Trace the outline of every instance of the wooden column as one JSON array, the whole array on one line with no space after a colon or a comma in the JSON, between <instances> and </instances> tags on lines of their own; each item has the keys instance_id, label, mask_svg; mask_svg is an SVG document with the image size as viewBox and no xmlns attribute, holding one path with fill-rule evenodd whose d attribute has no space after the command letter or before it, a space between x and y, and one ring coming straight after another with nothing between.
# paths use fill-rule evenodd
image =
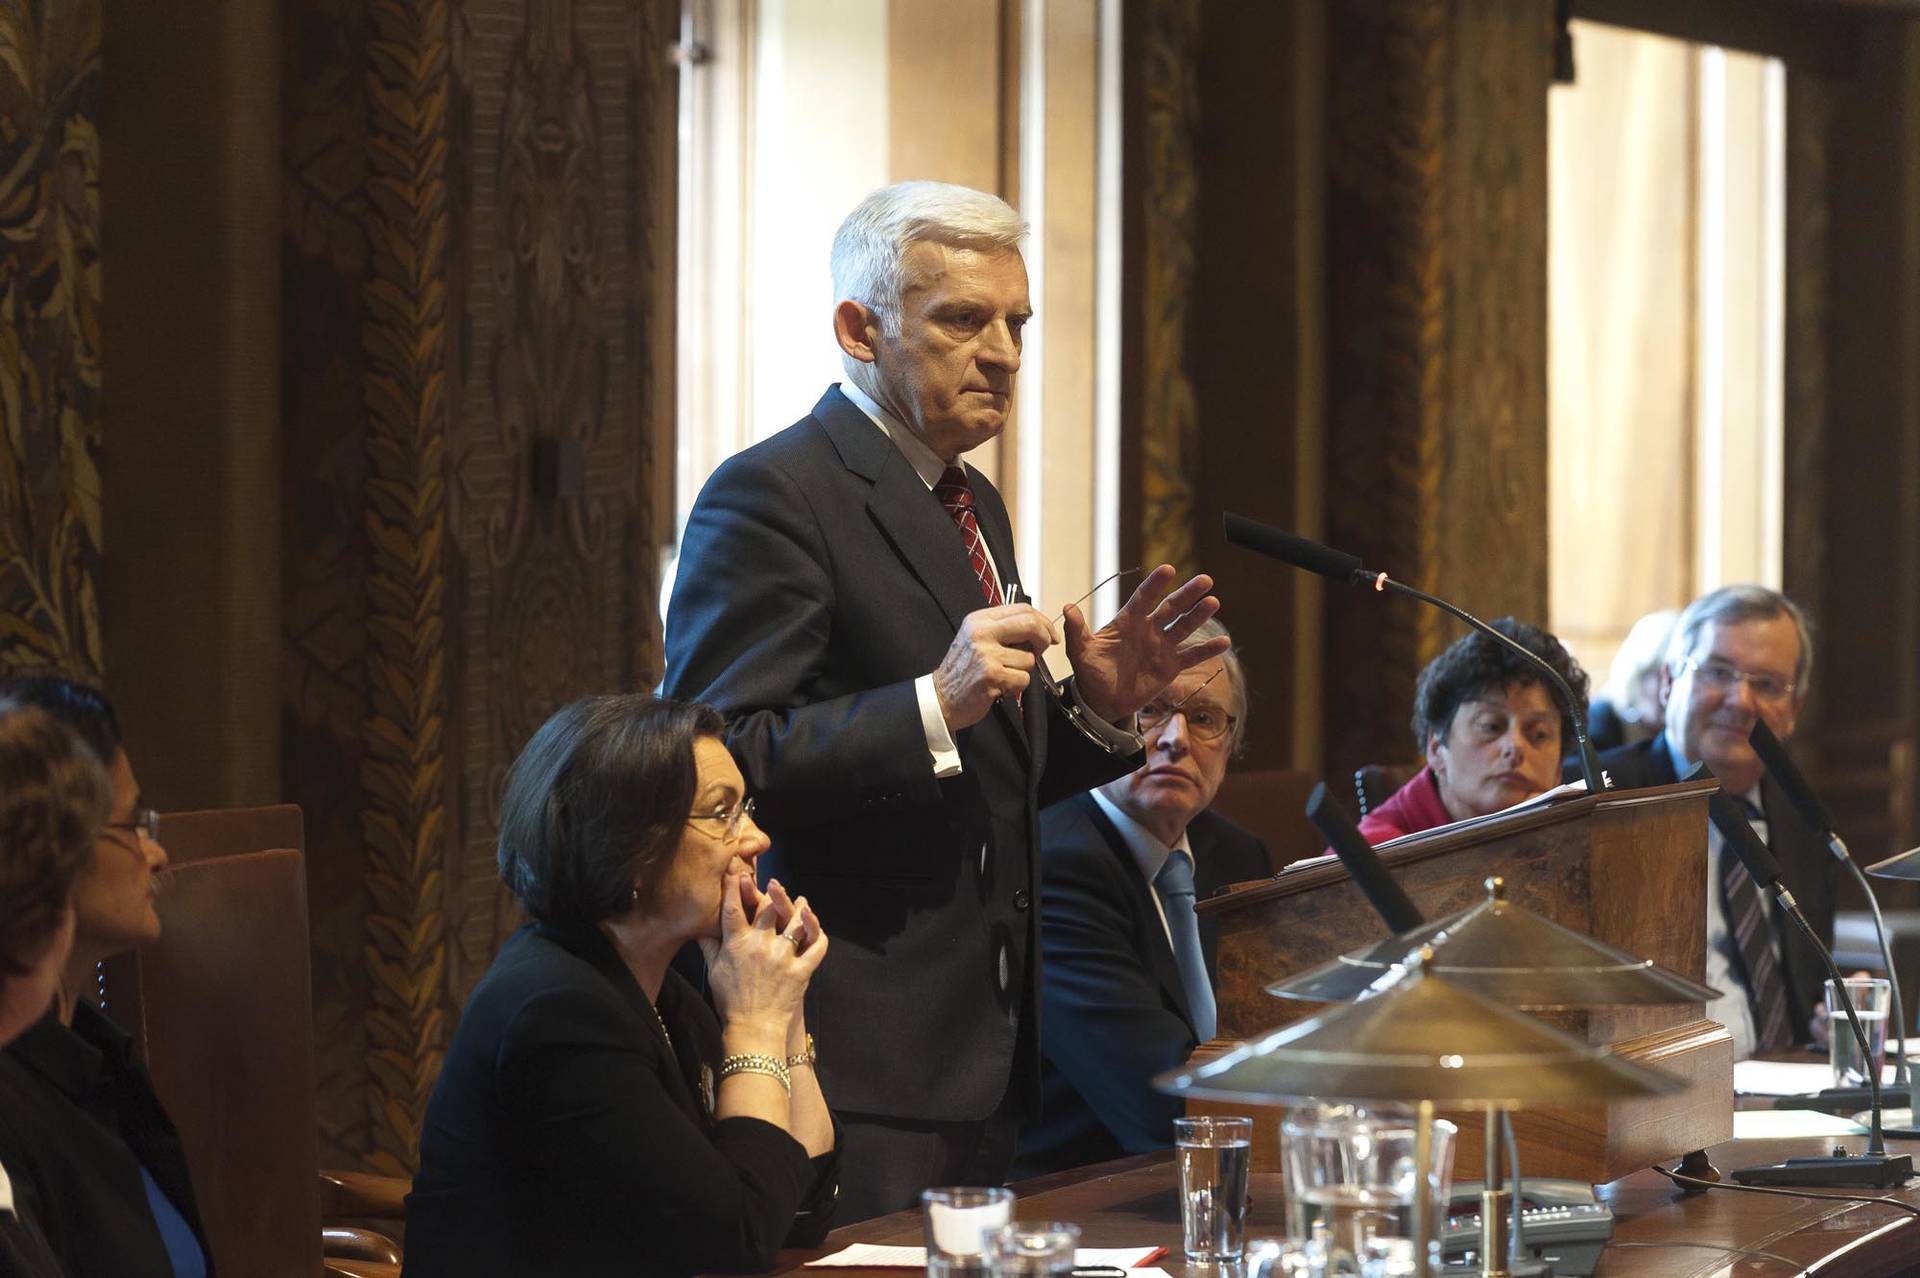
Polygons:
<instances>
[{"instance_id":1,"label":"wooden column","mask_svg":"<svg viewBox=\"0 0 1920 1278\"><path fill-rule=\"evenodd\" d=\"M13 55L0 63L0 114L9 158L0 182L0 424L0 673L55 670L80 678L99 678L104 658L98 597L103 541L99 471L102 450L100 213L101 5L95 0L48 8L14 6L0 14L0 39Z\"/></svg>"},{"instance_id":2,"label":"wooden column","mask_svg":"<svg viewBox=\"0 0 1920 1278\"><path fill-rule=\"evenodd\" d=\"M1816 664L1801 744L1855 854L1870 862L1910 846L1920 834L1915 754L1920 735L1920 373L1913 356L1920 347L1920 19L1867 15L1856 18L1855 58L1835 67L1794 73L1788 87L1787 592L1808 607L1816 623Z\"/></svg>"},{"instance_id":3,"label":"wooden column","mask_svg":"<svg viewBox=\"0 0 1920 1278\"><path fill-rule=\"evenodd\" d=\"M1329 19L1328 372L1326 529L1328 540L1411 583L1447 596L1474 613L1542 621L1546 612L1546 96L1551 70L1551 9L1527 0L1332 0ZM1327 596L1326 771L1344 776L1361 763L1406 760L1415 752L1408 727L1415 677L1460 629L1430 609L1340 589Z\"/></svg>"}]
</instances>

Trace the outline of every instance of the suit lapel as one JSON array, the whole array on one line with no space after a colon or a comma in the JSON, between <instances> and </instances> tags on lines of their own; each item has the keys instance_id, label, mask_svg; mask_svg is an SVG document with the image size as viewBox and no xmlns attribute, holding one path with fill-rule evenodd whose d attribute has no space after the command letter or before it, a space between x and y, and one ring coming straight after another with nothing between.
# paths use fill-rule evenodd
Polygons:
<instances>
[{"instance_id":1,"label":"suit lapel","mask_svg":"<svg viewBox=\"0 0 1920 1278\"><path fill-rule=\"evenodd\" d=\"M980 588L960 544L959 533L948 515L885 433L836 389L830 389L814 407L813 416L820 422L848 468L872 483L867 512L910 570L934 598L956 631L967 614L982 607Z\"/></svg>"},{"instance_id":2,"label":"suit lapel","mask_svg":"<svg viewBox=\"0 0 1920 1278\"><path fill-rule=\"evenodd\" d=\"M967 615L984 607L980 586L964 551L958 530L946 511L884 431L835 387L828 390L812 410L849 470L870 481L868 513L912 573L934 598L956 632ZM983 488L988 497L976 503L976 517L1003 576L1014 581L1010 532L999 496L977 471L970 473L978 496ZM1028 745L1028 731L1017 706L1010 698L996 704L994 711L1024 750ZM1042 702L1031 696L1024 701L1037 711Z\"/></svg>"},{"instance_id":3,"label":"suit lapel","mask_svg":"<svg viewBox=\"0 0 1920 1278\"><path fill-rule=\"evenodd\" d=\"M1072 801L1082 806L1121 867L1121 877L1134 904L1136 917L1143 919L1144 949L1162 993L1197 1037L1191 1010L1153 889L1145 880L1124 838L1090 794L1082 794Z\"/></svg>"}]
</instances>

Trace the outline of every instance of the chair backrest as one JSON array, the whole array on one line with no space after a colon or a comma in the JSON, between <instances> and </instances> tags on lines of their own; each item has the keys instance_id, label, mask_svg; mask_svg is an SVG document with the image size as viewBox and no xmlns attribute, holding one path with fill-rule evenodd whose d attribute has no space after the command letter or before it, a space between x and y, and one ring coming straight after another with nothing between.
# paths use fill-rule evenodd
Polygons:
<instances>
[{"instance_id":1,"label":"chair backrest","mask_svg":"<svg viewBox=\"0 0 1920 1278\"><path fill-rule=\"evenodd\" d=\"M1423 765L1417 763L1402 765L1365 765L1355 771L1354 777L1357 817L1363 817L1381 806L1399 789L1417 775Z\"/></svg>"},{"instance_id":2,"label":"chair backrest","mask_svg":"<svg viewBox=\"0 0 1920 1278\"><path fill-rule=\"evenodd\" d=\"M291 849L304 853L304 829L302 809L293 803L252 808L207 810L162 814L160 839L173 865L267 849Z\"/></svg>"},{"instance_id":3,"label":"chair backrest","mask_svg":"<svg viewBox=\"0 0 1920 1278\"><path fill-rule=\"evenodd\" d=\"M1305 805L1317 778L1307 771L1277 770L1228 771L1212 806L1233 821L1251 830L1266 843L1275 872L1298 859L1319 855L1323 850L1322 842L1304 816Z\"/></svg>"},{"instance_id":4,"label":"chair backrest","mask_svg":"<svg viewBox=\"0 0 1920 1278\"><path fill-rule=\"evenodd\" d=\"M210 855L175 863L156 902L164 933L159 943L110 963L103 979L108 1012L134 1035L183 1141L214 1260L220 1272L272 1278L312 1278L321 1272L320 1195L305 870L300 852L285 848Z\"/></svg>"}]
</instances>

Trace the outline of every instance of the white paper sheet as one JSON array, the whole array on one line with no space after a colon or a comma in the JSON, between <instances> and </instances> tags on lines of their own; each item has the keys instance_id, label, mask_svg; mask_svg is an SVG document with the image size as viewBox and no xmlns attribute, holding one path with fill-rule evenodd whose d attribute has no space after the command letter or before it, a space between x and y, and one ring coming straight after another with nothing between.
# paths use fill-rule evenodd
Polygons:
<instances>
[{"instance_id":1,"label":"white paper sheet","mask_svg":"<svg viewBox=\"0 0 1920 1278\"><path fill-rule=\"evenodd\" d=\"M926 1265L926 1250L922 1247L869 1244L853 1244L836 1253L808 1262L805 1267L893 1268L924 1269ZM1133 1271L1137 1265L1165 1254L1163 1247L1136 1247L1132 1248L1080 1248L1075 1253L1075 1266L1113 1266ZM1166 1278L1164 1271L1139 1268L1135 1272L1146 1278L1156 1274Z\"/></svg>"},{"instance_id":2,"label":"white paper sheet","mask_svg":"<svg viewBox=\"0 0 1920 1278\"><path fill-rule=\"evenodd\" d=\"M1734 1112L1734 1139L1739 1140L1753 1140L1858 1135L1866 1134L1867 1128L1847 1118L1809 1110L1754 1110Z\"/></svg>"},{"instance_id":3,"label":"white paper sheet","mask_svg":"<svg viewBox=\"0 0 1920 1278\"><path fill-rule=\"evenodd\" d=\"M1802 1062L1785 1062L1758 1060L1737 1061L1734 1066L1734 1089L1736 1094L1756 1096L1803 1096L1832 1086L1832 1071L1827 1063L1813 1059ZM1890 1064L1883 1067L1882 1087L1892 1084L1893 1068Z\"/></svg>"}]
</instances>

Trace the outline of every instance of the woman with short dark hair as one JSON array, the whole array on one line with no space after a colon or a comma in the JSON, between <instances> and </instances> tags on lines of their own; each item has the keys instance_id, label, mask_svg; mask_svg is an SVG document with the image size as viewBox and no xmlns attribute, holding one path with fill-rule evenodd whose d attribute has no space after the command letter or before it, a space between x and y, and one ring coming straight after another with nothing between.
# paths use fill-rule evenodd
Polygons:
<instances>
[{"instance_id":1,"label":"woman with short dark hair","mask_svg":"<svg viewBox=\"0 0 1920 1278\"><path fill-rule=\"evenodd\" d=\"M776 881L759 892L750 867L770 843L754 822L741 775L722 742L723 722L712 709L644 696L589 697L563 708L538 731L508 773L500 810L500 877L534 920L507 941L469 1000L428 1108L407 1222L407 1275L669 1275L768 1268L781 1245L803 1245L823 1235L835 1187L836 1134L815 1076L802 999L828 943L804 897L793 901ZM711 1001L671 966L687 941L699 942Z\"/></svg>"},{"instance_id":2,"label":"woman with short dark hair","mask_svg":"<svg viewBox=\"0 0 1920 1278\"><path fill-rule=\"evenodd\" d=\"M1422 671L1416 689L1412 730L1427 766L1360 822L1359 831L1372 843L1503 810L1554 787L1559 781L1562 759L1574 738L1573 721L1536 665L1494 639L1475 630L1456 641ZM1558 639L1541 629L1505 616L1491 625L1546 661L1572 688L1584 716L1588 678Z\"/></svg>"},{"instance_id":3,"label":"woman with short dark hair","mask_svg":"<svg viewBox=\"0 0 1920 1278\"><path fill-rule=\"evenodd\" d=\"M100 689L55 675L0 679L0 697L42 709L81 740L105 770L111 798L73 892L74 936L53 1009L0 1053L0 1159L37 1204L41 1228L70 1274L112 1274L119 1278L205 1278L214 1271L180 1138L127 1034L88 998L99 961L157 941L162 927L153 903L168 856L158 841L158 817L142 798L111 703Z\"/></svg>"}]
</instances>

